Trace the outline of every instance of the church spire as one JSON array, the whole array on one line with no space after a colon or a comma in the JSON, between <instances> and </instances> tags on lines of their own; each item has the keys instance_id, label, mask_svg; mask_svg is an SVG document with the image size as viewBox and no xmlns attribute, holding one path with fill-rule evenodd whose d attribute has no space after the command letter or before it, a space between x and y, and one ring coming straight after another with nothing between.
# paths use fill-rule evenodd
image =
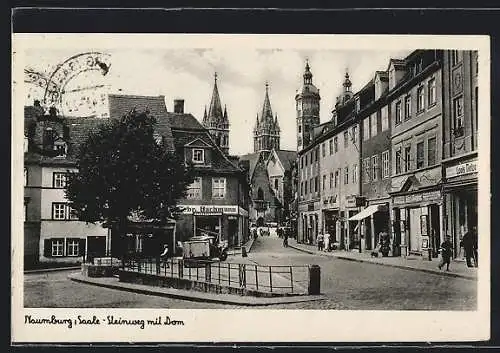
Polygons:
<instances>
[{"instance_id":1,"label":"church spire","mask_svg":"<svg viewBox=\"0 0 500 353\"><path fill-rule=\"evenodd\" d=\"M214 77L214 84L212 96L210 106L209 105L208 118L210 119L214 119L218 122L219 118L223 117L223 113L219 94L217 84L217 72L215 72Z\"/></svg>"},{"instance_id":2,"label":"church spire","mask_svg":"<svg viewBox=\"0 0 500 353\"><path fill-rule=\"evenodd\" d=\"M275 122L274 120L275 131L279 132L280 130L280 128L278 120L277 114L275 114Z\"/></svg>"},{"instance_id":3,"label":"church spire","mask_svg":"<svg viewBox=\"0 0 500 353\"><path fill-rule=\"evenodd\" d=\"M352 81L351 83L349 76L348 69L346 69L345 78L343 83L344 91L347 92L351 92Z\"/></svg>"},{"instance_id":4,"label":"church spire","mask_svg":"<svg viewBox=\"0 0 500 353\"><path fill-rule=\"evenodd\" d=\"M265 88L266 87L264 102L262 112L261 118L263 122L268 121L270 117L271 121L273 117L273 115L271 105L269 97L269 84L266 80Z\"/></svg>"},{"instance_id":5,"label":"church spire","mask_svg":"<svg viewBox=\"0 0 500 353\"><path fill-rule=\"evenodd\" d=\"M313 76L310 70L309 62L307 58L306 61L305 71L303 75L304 81L304 85L308 85L312 84L312 76Z\"/></svg>"}]
</instances>

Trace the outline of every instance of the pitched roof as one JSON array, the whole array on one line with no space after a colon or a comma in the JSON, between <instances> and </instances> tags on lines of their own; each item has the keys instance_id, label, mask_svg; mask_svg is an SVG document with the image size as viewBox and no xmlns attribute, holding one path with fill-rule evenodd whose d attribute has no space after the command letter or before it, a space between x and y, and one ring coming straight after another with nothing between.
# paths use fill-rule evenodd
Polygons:
<instances>
[{"instance_id":1,"label":"pitched roof","mask_svg":"<svg viewBox=\"0 0 500 353\"><path fill-rule=\"evenodd\" d=\"M276 150L276 154L277 154L279 159L285 170L286 171L290 170L294 162L296 161L297 157L297 153L296 151L288 150Z\"/></svg>"},{"instance_id":2,"label":"pitched roof","mask_svg":"<svg viewBox=\"0 0 500 353\"><path fill-rule=\"evenodd\" d=\"M260 156L261 152L254 152L256 153L251 153L244 155L240 156L240 160L245 161L245 160L249 162L249 177L251 181L251 179L255 170L255 168L260 158Z\"/></svg>"},{"instance_id":3,"label":"pitched roof","mask_svg":"<svg viewBox=\"0 0 500 353\"><path fill-rule=\"evenodd\" d=\"M192 114L188 113L172 113L168 112L170 113L166 113L171 129L176 129L183 130L181 129L192 130L206 130L202 125Z\"/></svg>"}]
</instances>

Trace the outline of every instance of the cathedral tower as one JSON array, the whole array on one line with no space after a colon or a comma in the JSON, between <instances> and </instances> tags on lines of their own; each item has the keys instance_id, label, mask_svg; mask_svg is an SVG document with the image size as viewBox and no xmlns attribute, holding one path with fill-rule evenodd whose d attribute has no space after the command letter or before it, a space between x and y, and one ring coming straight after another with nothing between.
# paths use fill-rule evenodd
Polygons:
<instances>
[{"instance_id":1,"label":"cathedral tower","mask_svg":"<svg viewBox=\"0 0 500 353\"><path fill-rule=\"evenodd\" d=\"M273 116L272 110L269 97L269 86L266 81L266 88L264 101L261 116L257 114L255 127L254 128L254 152L259 152L264 151L268 152L273 149L280 150L280 129L277 115Z\"/></svg>"},{"instance_id":2,"label":"cathedral tower","mask_svg":"<svg viewBox=\"0 0 500 353\"><path fill-rule=\"evenodd\" d=\"M320 98L319 89L316 88L312 82L312 75L308 61L306 61L305 71L303 75L303 84L301 88L297 93L295 97L296 102L297 122L297 150L299 151L306 147L311 142L311 134L315 126L320 124L319 110L320 112Z\"/></svg>"},{"instance_id":3,"label":"cathedral tower","mask_svg":"<svg viewBox=\"0 0 500 353\"><path fill-rule=\"evenodd\" d=\"M203 119L203 125L209 132L213 139L225 154L229 154L229 121L226 106L223 111L217 85L217 73L214 74L214 86L208 113L205 106L205 109Z\"/></svg>"}]
</instances>

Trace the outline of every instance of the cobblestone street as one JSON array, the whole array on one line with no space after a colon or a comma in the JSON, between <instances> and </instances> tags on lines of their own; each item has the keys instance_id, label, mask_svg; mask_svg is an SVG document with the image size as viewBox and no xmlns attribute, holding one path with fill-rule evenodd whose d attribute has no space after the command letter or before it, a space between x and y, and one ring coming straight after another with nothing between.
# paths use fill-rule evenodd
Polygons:
<instances>
[{"instance_id":1,"label":"cobblestone street","mask_svg":"<svg viewBox=\"0 0 500 353\"><path fill-rule=\"evenodd\" d=\"M321 292L327 296L325 300L313 302L275 305L255 308L266 309L327 309L356 310L360 309L383 310L474 310L476 306L476 293L477 283L474 281L388 267L372 264L355 262L329 257L305 254L290 248L282 248L281 239L273 237L259 237L247 258L237 257L229 257L228 261L276 265L304 265L317 264L321 266ZM24 283L25 287L25 307L112 307L135 308L185 308L200 309L207 308L232 309L238 306L195 302L137 294L72 282L66 277L75 270L49 273L26 274Z\"/></svg>"}]
</instances>

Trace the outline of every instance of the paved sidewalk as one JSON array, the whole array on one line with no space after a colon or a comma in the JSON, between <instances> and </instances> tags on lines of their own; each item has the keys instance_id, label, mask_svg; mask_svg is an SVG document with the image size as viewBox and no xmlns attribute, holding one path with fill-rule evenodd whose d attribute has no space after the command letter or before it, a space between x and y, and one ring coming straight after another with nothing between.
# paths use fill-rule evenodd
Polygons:
<instances>
[{"instance_id":1,"label":"paved sidewalk","mask_svg":"<svg viewBox=\"0 0 500 353\"><path fill-rule=\"evenodd\" d=\"M297 250L322 256L328 256L351 261L364 262L410 270L432 273L446 276L463 278L473 280L477 280L477 268L468 268L464 262L460 261L452 261L450 267L450 271L439 270L438 265L440 261L437 257L428 262L427 257L410 256L406 257L371 257L370 251L362 253L354 251L334 251L330 252L318 251L316 246L297 243L295 239L289 239L289 246Z\"/></svg>"},{"instance_id":2,"label":"paved sidewalk","mask_svg":"<svg viewBox=\"0 0 500 353\"><path fill-rule=\"evenodd\" d=\"M316 301L325 299L324 295L311 295L280 297L263 297L243 296L228 294L217 294L190 290L186 290L164 287L160 287L121 282L117 277L109 277L93 278L84 276L80 273L74 273L67 276L70 280L82 283L108 288L132 292L142 294L168 297L192 301L197 301L224 304L247 306L262 306L280 304L298 303Z\"/></svg>"}]
</instances>

